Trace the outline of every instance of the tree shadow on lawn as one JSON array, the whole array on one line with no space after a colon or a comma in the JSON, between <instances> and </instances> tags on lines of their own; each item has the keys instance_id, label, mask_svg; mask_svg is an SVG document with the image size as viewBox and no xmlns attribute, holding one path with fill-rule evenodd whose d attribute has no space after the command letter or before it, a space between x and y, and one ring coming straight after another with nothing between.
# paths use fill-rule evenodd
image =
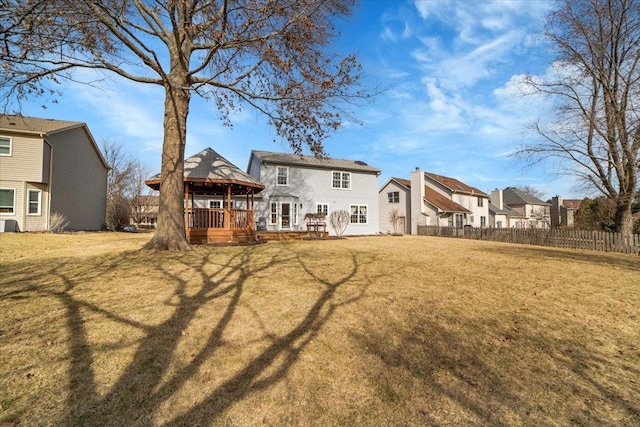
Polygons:
<instances>
[{"instance_id":1,"label":"tree shadow on lawn","mask_svg":"<svg viewBox=\"0 0 640 427\"><path fill-rule=\"evenodd\" d=\"M371 375L387 393L403 405L411 424L436 426L461 425L527 426L532 425L638 425L640 421L640 391L635 380L640 376L637 355L638 347L627 342L626 357L598 346L598 337L588 342L569 335L560 339L542 325L517 323L511 328L508 323L484 325L482 319L463 319L439 315L423 315L414 319L411 329L390 322L383 334L374 332L376 327L364 332L351 331L349 335L374 357Z\"/></svg>"},{"instance_id":2,"label":"tree shadow on lawn","mask_svg":"<svg viewBox=\"0 0 640 427\"><path fill-rule=\"evenodd\" d=\"M529 258L534 254L538 254L543 257L547 257L561 260L585 262L601 265L628 269L634 271L640 271L640 256L632 254L625 254L613 252L603 252L587 250L554 248L534 245L505 244L493 245L489 244L482 247L482 251L491 252L503 255L518 257Z\"/></svg>"},{"instance_id":3,"label":"tree shadow on lawn","mask_svg":"<svg viewBox=\"0 0 640 427\"><path fill-rule=\"evenodd\" d=\"M161 270L174 288L173 297L164 304L172 306L172 311L160 324L150 325L123 316L78 297L76 291L85 283L112 269L127 271L135 267L134 258L140 263L140 254L135 252L91 261L94 265L89 269L75 261L66 264L60 259L39 267L30 278L30 284L8 292L0 296L18 301L25 297L55 297L64 308L68 342L68 389L66 418L60 425L134 425L145 426L158 425L157 415L162 406L184 387L224 344L223 335L234 321L248 278L267 271L277 271L285 261L287 268L300 267L311 286L320 291L315 300L300 302L309 309L291 325L288 332L276 335L263 328L261 339L268 341L261 351L233 373L222 371L221 376L229 374L228 378L203 396L194 396L195 403L184 412L162 424L168 426L209 425L222 415L224 411L250 394L268 388L282 380L296 363L301 353L340 307L355 303L365 295L368 284L356 284L357 292L349 297L336 300L336 292L355 277L364 261L352 250L344 256L350 259L350 268L332 281L324 278L326 272L299 255L289 252L287 244L279 252L256 255L256 247L239 248L229 261L216 265L217 248L203 247L190 252L188 256L159 253L143 256L148 268ZM96 363L87 328L88 318L87 313L105 317L126 327L133 327L143 335L132 358L106 393L100 393L94 367ZM207 333L204 345L197 347L189 362L172 370L177 347L199 310L216 300L226 301L224 311ZM56 276L64 286L35 285ZM28 267L19 267L14 271L18 276L28 274ZM173 269L165 268L169 256ZM251 304L251 300L243 300L242 305ZM194 293L194 280L199 282ZM176 264L183 269L176 273Z\"/></svg>"}]
</instances>

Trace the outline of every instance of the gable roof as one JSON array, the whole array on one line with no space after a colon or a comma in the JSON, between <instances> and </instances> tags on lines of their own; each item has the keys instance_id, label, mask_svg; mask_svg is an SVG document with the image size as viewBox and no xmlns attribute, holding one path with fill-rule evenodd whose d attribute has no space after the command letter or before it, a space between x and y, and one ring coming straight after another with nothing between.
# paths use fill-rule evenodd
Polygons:
<instances>
[{"instance_id":1,"label":"gable roof","mask_svg":"<svg viewBox=\"0 0 640 427\"><path fill-rule=\"evenodd\" d=\"M563 206L568 209L572 209L576 210L580 208L582 201L581 199L564 199L562 203Z\"/></svg>"},{"instance_id":2,"label":"gable roof","mask_svg":"<svg viewBox=\"0 0 640 427\"><path fill-rule=\"evenodd\" d=\"M83 128L98 157L106 169L112 168L107 163L100 149L94 139L86 124L82 122L67 121L32 117L17 115L12 115L0 114L0 131L16 132L26 134L37 135L42 137L60 132L77 128Z\"/></svg>"},{"instance_id":3,"label":"gable roof","mask_svg":"<svg viewBox=\"0 0 640 427\"><path fill-rule=\"evenodd\" d=\"M508 217L515 218L524 218L524 216L517 211L506 205L503 205L503 209L499 211L498 207L490 203L488 208L490 213L494 215L498 214L507 215Z\"/></svg>"},{"instance_id":4,"label":"gable roof","mask_svg":"<svg viewBox=\"0 0 640 427\"><path fill-rule=\"evenodd\" d=\"M24 133L41 134L50 134L78 127L86 126L86 124L81 122L66 121L50 119L23 116L21 115L4 115L0 115L0 130L9 131L16 131Z\"/></svg>"},{"instance_id":5,"label":"gable roof","mask_svg":"<svg viewBox=\"0 0 640 427\"><path fill-rule=\"evenodd\" d=\"M447 213L471 213L471 211L467 209L455 202L449 199L445 196L433 189L425 185L425 201L431 204L440 210Z\"/></svg>"},{"instance_id":6,"label":"gable roof","mask_svg":"<svg viewBox=\"0 0 640 427\"><path fill-rule=\"evenodd\" d=\"M479 196L489 197L487 194L476 188L468 185L454 178L448 177L427 172L425 172L425 178L429 178L439 183L455 193L462 193L471 194Z\"/></svg>"},{"instance_id":7,"label":"gable roof","mask_svg":"<svg viewBox=\"0 0 640 427\"><path fill-rule=\"evenodd\" d=\"M513 206L517 206L527 204L531 204L549 206L551 205L517 188L513 187L508 187L503 190L503 203L507 205Z\"/></svg>"},{"instance_id":8,"label":"gable roof","mask_svg":"<svg viewBox=\"0 0 640 427\"><path fill-rule=\"evenodd\" d=\"M207 148L190 157L184 161L184 181L216 183L232 183L259 189L264 189L264 185L248 174L238 168L211 148ZM160 172L145 182L152 187L159 185L161 175Z\"/></svg>"},{"instance_id":9,"label":"gable roof","mask_svg":"<svg viewBox=\"0 0 640 427\"><path fill-rule=\"evenodd\" d=\"M367 173L373 173L380 174L381 170L371 166L364 162L343 159L327 158L318 158L314 156L299 155L295 154L270 152L266 151L252 150L251 157L255 156L264 164L273 164L298 166L312 168L343 170ZM251 165L251 158L248 165Z\"/></svg>"}]
</instances>

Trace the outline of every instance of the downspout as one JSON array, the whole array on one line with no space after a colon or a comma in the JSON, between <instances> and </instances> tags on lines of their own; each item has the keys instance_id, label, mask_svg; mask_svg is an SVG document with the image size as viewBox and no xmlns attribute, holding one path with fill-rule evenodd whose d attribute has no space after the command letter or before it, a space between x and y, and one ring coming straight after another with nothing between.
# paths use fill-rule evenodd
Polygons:
<instances>
[{"instance_id":1,"label":"downspout","mask_svg":"<svg viewBox=\"0 0 640 427\"><path fill-rule=\"evenodd\" d=\"M47 205L45 222L46 230L50 232L50 226L51 204L52 185L53 173L53 146L44 139L43 139L45 143L49 146L50 150L49 157L49 175L47 189Z\"/></svg>"}]
</instances>

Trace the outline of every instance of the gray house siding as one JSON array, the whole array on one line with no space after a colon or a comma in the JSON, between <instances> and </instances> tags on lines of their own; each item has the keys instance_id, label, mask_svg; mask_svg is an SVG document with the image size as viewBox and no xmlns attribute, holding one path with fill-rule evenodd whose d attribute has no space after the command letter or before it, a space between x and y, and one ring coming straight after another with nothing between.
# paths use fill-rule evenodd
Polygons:
<instances>
[{"instance_id":1,"label":"gray house siding","mask_svg":"<svg viewBox=\"0 0 640 427\"><path fill-rule=\"evenodd\" d=\"M272 162L264 163L252 153L248 173L266 186L256 201L255 210L256 221L271 231L306 231L305 214L310 213L317 213L319 204L327 207L327 230L331 236L337 233L330 225L329 216L333 212L340 210L351 212L352 207L357 207L360 213L366 210L366 223L349 223L343 235L369 235L379 233L378 196L378 173L374 171L366 172L354 170L332 168L330 164L325 168ZM333 172L350 173L350 187L345 189L332 187ZM287 168L287 184L282 186L277 183L277 167ZM288 212L289 221L282 221Z\"/></svg>"},{"instance_id":2,"label":"gray house siding","mask_svg":"<svg viewBox=\"0 0 640 427\"><path fill-rule=\"evenodd\" d=\"M85 129L80 127L61 133L57 133L49 136L48 140L53 147L51 194L51 213L57 212L64 215L69 223L67 228L73 230L99 230L105 224L106 210L106 190L108 170L102 162Z\"/></svg>"},{"instance_id":3,"label":"gray house siding","mask_svg":"<svg viewBox=\"0 0 640 427\"><path fill-rule=\"evenodd\" d=\"M411 204L410 189L400 184L392 179L384 186L380 189L378 198L379 208L379 229L381 233L394 233L393 225L390 221L392 210L397 209L399 215L404 217L404 228L396 231L403 233L411 233ZM399 198L399 202L389 202L389 193L398 192Z\"/></svg>"}]
</instances>

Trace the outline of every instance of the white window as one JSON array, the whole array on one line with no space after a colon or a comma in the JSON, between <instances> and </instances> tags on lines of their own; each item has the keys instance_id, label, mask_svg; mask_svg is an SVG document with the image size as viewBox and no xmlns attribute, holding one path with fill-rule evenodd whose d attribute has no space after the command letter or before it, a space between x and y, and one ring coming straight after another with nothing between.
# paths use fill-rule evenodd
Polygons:
<instances>
[{"instance_id":1,"label":"white window","mask_svg":"<svg viewBox=\"0 0 640 427\"><path fill-rule=\"evenodd\" d=\"M317 203L316 208L316 213L320 214L324 214L326 217L328 214L328 204L322 203Z\"/></svg>"},{"instance_id":2,"label":"white window","mask_svg":"<svg viewBox=\"0 0 640 427\"><path fill-rule=\"evenodd\" d=\"M15 214L15 189L0 188L0 214L11 215Z\"/></svg>"},{"instance_id":3,"label":"white window","mask_svg":"<svg viewBox=\"0 0 640 427\"><path fill-rule=\"evenodd\" d=\"M293 218L293 223L294 225L298 225L298 203L294 203L293 206L293 210L292 214Z\"/></svg>"},{"instance_id":4,"label":"white window","mask_svg":"<svg viewBox=\"0 0 640 427\"><path fill-rule=\"evenodd\" d=\"M12 150L12 139L9 137L0 137L0 156L11 156Z\"/></svg>"},{"instance_id":5,"label":"white window","mask_svg":"<svg viewBox=\"0 0 640 427\"><path fill-rule=\"evenodd\" d=\"M28 215L41 215L41 196L42 192L39 190L28 190Z\"/></svg>"},{"instance_id":6,"label":"white window","mask_svg":"<svg viewBox=\"0 0 640 427\"><path fill-rule=\"evenodd\" d=\"M455 221L456 225L454 225L458 228L462 228L464 224L463 223L463 214L456 214L455 217Z\"/></svg>"},{"instance_id":7,"label":"white window","mask_svg":"<svg viewBox=\"0 0 640 427\"><path fill-rule=\"evenodd\" d=\"M399 203L399 191L395 191L393 192L388 192L388 203L392 204L395 203Z\"/></svg>"},{"instance_id":8,"label":"white window","mask_svg":"<svg viewBox=\"0 0 640 427\"><path fill-rule=\"evenodd\" d=\"M276 185L280 186L284 186L288 185L288 173L289 169L286 167L278 166L277 169L277 176Z\"/></svg>"},{"instance_id":9,"label":"white window","mask_svg":"<svg viewBox=\"0 0 640 427\"><path fill-rule=\"evenodd\" d=\"M480 226L482 227L486 227L486 218L485 216L481 216L480 219Z\"/></svg>"},{"instance_id":10,"label":"white window","mask_svg":"<svg viewBox=\"0 0 640 427\"><path fill-rule=\"evenodd\" d=\"M271 202L270 205L270 223L271 225L275 225L277 224L278 210L278 203L276 202Z\"/></svg>"},{"instance_id":11,"label":"white window","mask_svg":"<svg viewBox=\"0 0 640 427\"><path fill-rule=\"evenodd\" d=\"M350 205L350 224L367 224L367 205Z\"/></svg>"},{"instance_id":12,"label":"white window","mask_svg":"<svg viewBox=\"0 0 640 427\"><path fill-rule=\"evenodd\" d=\"M210 200L209 203L209 208L212 209L220 209L222 206L222 202L219 200Z\"/></svg>"},{"instance_id":13,"label":"white window","mask_svg":"<svg viewBox=\"0 0 640 427\"><path fill-rule=\"evenodd\" d=\"M479 207L483 207L483 198L481 197L477 197L477 206Z\"/></svg>"},{"instance_id":14,"label":"white window","mask_svg":"<svg viewBox=\"0 0 640 427\"><path fill-rule=\"evenodd\" d=\"M332 172L332 189L351 189L351 173L347 172Z\"/></svg>"},{"instance_id":15,"label":"white window","mask_svg":"<svg viewBox=\"0 0 640 427\"><path fill-rule=\"evenodd\" d=\"M454 216L452 215L448 217L448 225L449 227L453 227L454 225Z\"/></svg>"}]
</instances>

